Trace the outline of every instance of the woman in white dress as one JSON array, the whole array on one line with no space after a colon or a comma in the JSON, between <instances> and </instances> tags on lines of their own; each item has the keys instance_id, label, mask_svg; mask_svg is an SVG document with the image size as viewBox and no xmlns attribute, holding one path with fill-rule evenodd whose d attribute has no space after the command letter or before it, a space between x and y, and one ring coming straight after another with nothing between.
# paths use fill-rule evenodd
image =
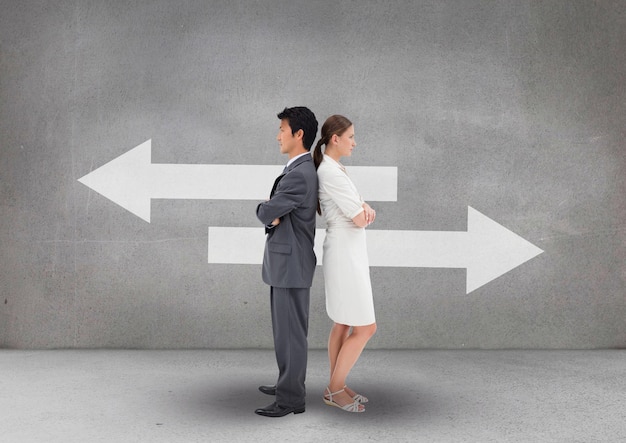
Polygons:
<instances>
[{"instance_id":1,"label":"woman in white dress","mask_svg":"<svg viewBox=\"0 0 626 443\"><path fill-rule=\"evenodd\" d=\"M330 381L324 395L324 402L350 412L363 412L368 398L356 393L346 386L346 377L360 356L366 344L376 331L375 317L364 228L375 220L376 213L362 198L340 162L341 157L350 156L355 146L354 126L346 117L334 115L327 119L322 127L320 140L315 147L313 155L318 174L319 186L319 212L323 215L327 224L326 235L323 246L323 271L325 282L326 304L327 313L334 323L329 336L328 349L330 368Z\"/></svg>"}]
</instances>

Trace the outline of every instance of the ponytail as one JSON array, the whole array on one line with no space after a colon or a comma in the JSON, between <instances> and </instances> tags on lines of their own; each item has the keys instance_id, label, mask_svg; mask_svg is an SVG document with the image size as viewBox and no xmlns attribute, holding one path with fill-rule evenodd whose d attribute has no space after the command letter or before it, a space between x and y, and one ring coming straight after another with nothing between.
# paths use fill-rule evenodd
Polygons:
<instances>
[{"instance_id":1,"label":"ponytail","mask_svg":"<svg viewBox=\"0 0 626 443\"><path fill-rule=\"evenodd\" d=\"M313 154L313 158L316 171L317 170L323 159L323 154L321 148L321 147L324 143L324 139L322 137L317 143L314 149Z\"/></svg>"}]
</instances>

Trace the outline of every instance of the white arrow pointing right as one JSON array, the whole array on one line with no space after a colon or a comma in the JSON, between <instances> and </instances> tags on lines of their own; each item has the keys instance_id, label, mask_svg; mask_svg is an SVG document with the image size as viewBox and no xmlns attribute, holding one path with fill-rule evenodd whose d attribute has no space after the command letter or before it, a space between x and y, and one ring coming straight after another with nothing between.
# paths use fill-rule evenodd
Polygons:
<instances>
[{"instance_id":1,"label":"white arrow pointing right","mask_svg":"<svg viewBox=\"0 0 626 443\"><path fill-rule=\"evenodd\" d=\"M473 208L468 206L468 228L466 232L442 231L368 231L368 249L371 266L447 268L467 268L466 293L469 293L542 253L542 250Z\"/></svg>"},{"instance_id":2,"label":"white arrow pointing right","mask_svg":"<svg viewBox=\"0 0 626 443\"><path fill-rule=\"evenodd\" d=\"M544 251L472 208L468 207L468 231L437 231L367 230L367 237L370 266L389 267L460 268L467 268L466 283L466 294L471 292L538 255ZM208 234L209 240L208 263L261 264L265 237L261 228L209 227ZM322 264L322 246L326 231L317 229L315 249L318 259L318 264Z\"/></svg>"}]
</instances>

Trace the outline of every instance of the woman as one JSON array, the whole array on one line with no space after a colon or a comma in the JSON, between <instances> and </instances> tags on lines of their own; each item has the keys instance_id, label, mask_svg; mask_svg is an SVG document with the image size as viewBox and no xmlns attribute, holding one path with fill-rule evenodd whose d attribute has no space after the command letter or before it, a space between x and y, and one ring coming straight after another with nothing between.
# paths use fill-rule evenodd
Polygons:
<instances>
[{"instance_id":1,"label":"woman","mask_svg":"<svg viewBox=\"0 0 626 443\"><path fill-rule=\"evenodd\" d=\"M339 115L333 115L327 119L322 127L320 140L315 147L313 155L319 182L319 203L318 212L324 216L327 224L326 235L323 246L323 269L325 284L327 313L334 323L329 336L328 349L330 368L330 381L324 395L324 403L351 412L364 412L367 398L356 393L346 386L346 377L358 359L366 344L376 331L376 327L365 235L365 228L375 220L376 213L361 197L340 162L341 157L349 157L356 145L354 137L354 127L348 119ZM322 145L326 148L322 154Z\"/></svg>"}]
</instances>

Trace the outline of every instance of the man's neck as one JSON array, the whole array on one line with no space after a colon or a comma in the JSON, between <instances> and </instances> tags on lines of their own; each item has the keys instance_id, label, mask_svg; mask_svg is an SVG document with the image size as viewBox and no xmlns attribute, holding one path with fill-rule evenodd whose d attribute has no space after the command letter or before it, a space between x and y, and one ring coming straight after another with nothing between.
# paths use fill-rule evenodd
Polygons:
<instances>
[{"instance_id":1,"label":"man's neck","mask_svg":"<svg viewBox=\"0 0 626 443\"><path fill-rule=\"evenodd\" d=\"M290 152L289 151L288 157L289 155L289 160L293 159L305 153L310 152L302 148L300 149L294 150Z\"/></svg>"}]
</instances>

